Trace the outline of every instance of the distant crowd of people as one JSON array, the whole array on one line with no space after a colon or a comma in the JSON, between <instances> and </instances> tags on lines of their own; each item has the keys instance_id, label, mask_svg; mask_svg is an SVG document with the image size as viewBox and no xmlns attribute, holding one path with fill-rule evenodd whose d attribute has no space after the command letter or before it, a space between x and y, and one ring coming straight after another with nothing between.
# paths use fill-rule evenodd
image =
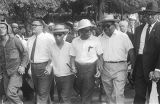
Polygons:
<instances>
[{"instance_id":1,"label":"distant crowd of people","mask_svg":"<svg viewBox=\"0 0 160 104\"><path fill-rule=\"evenodd\" d=\"M25 82L29 86L33 93L34 101L33 99L34 104L52 104L54 99L54 87L56 84L59 102L61 104L72 104L71 98L74 91L81 97L81 104L92 104L92 95L94 91L95 83L96 78L100 78L106 95L106 104L125 104L124 89L128 79L134 85L135 93L133 104L145 104L146 102L150 103L149 100L151 98L150 94L152 86L152 82L156 82L157 86L157 93L160 94L160 80L159 82L160 74L160 23L158 19L158 6L156 2L149 2L146 7L146 9L142 11L138 11L139 18L139 22L137 22L137 17L133 14L122 20L115 18L113 14L105 14L102 20L95 22L88 19L83 19L73 23L69 21L65 23L56 23L51 22L46 26L45 22L41 19L34 19L31 24L31 36L25 39L19 30L19 26L16 22L10 25L5 21L0 21L0 96L4 96L2 99L2 103L7 104L24 104L24 97L22 96L29 92L23 87L26 87ZM127 78L130 72L130 79ZM160 97L157 96L159 100L160 102Z\"/></svg>"}]
</instances>

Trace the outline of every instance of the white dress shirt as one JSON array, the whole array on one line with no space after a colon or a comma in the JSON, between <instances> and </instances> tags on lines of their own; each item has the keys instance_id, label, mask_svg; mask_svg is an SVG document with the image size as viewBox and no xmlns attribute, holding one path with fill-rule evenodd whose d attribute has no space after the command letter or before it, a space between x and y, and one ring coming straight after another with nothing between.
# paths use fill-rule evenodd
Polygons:
<instances>
[{"instance_id":1,"label":"white dress shirt","mask_svg":"<svg viewBox=\"0 0 160 104\"><path fill-rule=\"evenodd\" d=\"M37 36L37 40L36 45L34 56L34 63L42 63L48 61L50 59L52 60L56 53L56 48L54 36L49 33L45 32L47 33L42 33ZM36 38L36 36L34 35L28 39L27 44L27 49L29 53L29 58L30 58L33 45L34 42Z\"/></svg>"},{"instance_id":2,"label":"white dress shirt","mask_svg":"<svg viewBox=\"0 0 160 104\"><path fill-rule=\"evenodd\" d=\"M115 30L111 37L107 36L103 31L103 35L99 36L100 41L102 45L103 53L104 62L105 61L127 61L128 50L129 51L132 47L133 49L133 46L127 34L121 32L117 30Z\"/></svg>"},{"instance_id":3,"label":"white dress shirt","mask_svg":"<svg viewBox=\"0 0 160 104\"><path fill-rule=\"evenodd\" d=\"M143 54L143 51L145 42L146 34L148 26L148 24L146 24L143 29L141 34L140 43L139 52L137 53L142 54Z\"/></svg>"},{"instance_id":4,"label":"white dress shirt","mask_svg":"<svg viewBox=\"0 0 160 104\"><path fill-rule=\"evenodd\" d=\"M90 39L84 40L83 41L80 37L80 36L75 38L72 42L72 48L70 54L72 56L76 56L75 61L76 59L76 62L83 64L87 63L91 63L95 62L98 58L97 54L98 55L104 54L103 53L100 41L99 41L98 37L96 37L92 35L88 38Z\"/></svg>"},{"instance_id":5,"label":"white dress shirt","mask_svg":"<svg viewBox=\"0 0 160 104\"><path fill-rule=\"evenodd\" d=\"M58 77L63 76L67 76L73 74L70 70L71 70L67 64L71 65L70 64L70 55L71 43L65 42L64 43L64 44L61 49L58 48L57 52L58 50L58 52L56 60L55 58L56 64L54 68L53 67L54 71L54 74Z\"/></svg>"},{"instance_id":6,"label":"white dress shirt","mask_svg":"<svg viewBox=\"0 0 160 104\"><path fill-rule=\"evenodd\" d=\"M140 45L138 53L141 54L143 54L144 45L145 45L146 34L148 26L148 24L146 24L143 29L141 35L140 41ZM149 33L150 33L152 29L156 22L154 23L150 26Z\"/></svg>"}]
</instances>

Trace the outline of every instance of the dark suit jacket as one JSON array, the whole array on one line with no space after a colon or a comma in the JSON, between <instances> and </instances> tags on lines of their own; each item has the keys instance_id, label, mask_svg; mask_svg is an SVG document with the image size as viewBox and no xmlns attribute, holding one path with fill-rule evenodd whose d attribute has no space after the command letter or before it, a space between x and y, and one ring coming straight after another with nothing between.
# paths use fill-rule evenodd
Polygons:
<instances>
[{"instance_id":1,"label":"dark suit jacket","mask_svg":"<svg viewBox=\"0 0 160 104\"><path fill-rule=\"evenodd\" d=\"M126 32L128 33L126 33L131 41L133 45L134 43L134 34L128 31Z\"/></svg>"},{"instance_id":2,"label":"dark suit jacket","mask_svg":"<svg viewBox=\"0 0 160 104\"><path fill-rule=\"evenodd\" d=\"M155 68L160 69L160 22L157 22L152 29L149 35L149 38L145 44L143 52L143 67L145 79L146 77L148 80L149 76L149 72L155 70ZM136 28L134 36L135 36L134 39L134 43L135 51L136 55L138 55L138 51L140 46L140 41L141 35L143 28L146 25L144 24L140 25L140 26Z\"/></svg>"}]
</instances>

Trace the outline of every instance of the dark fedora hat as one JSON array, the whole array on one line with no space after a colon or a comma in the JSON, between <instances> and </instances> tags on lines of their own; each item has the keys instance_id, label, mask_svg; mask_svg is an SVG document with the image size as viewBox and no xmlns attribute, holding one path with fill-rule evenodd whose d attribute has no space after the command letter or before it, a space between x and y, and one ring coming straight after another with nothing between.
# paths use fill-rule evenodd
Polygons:
<instances>
[{"instance_id":1,"label":"dark fedora hat","mask_svg":"<svg viewBox=\"0 0 160 104\"><path fill-rule=\"evenodd\" d=\"M140 13L149 14L155 14L160 13L157 1L151 1L153 2L149 2L146 7L146 10L145 10Z\"/></svg>"}]
</instances>

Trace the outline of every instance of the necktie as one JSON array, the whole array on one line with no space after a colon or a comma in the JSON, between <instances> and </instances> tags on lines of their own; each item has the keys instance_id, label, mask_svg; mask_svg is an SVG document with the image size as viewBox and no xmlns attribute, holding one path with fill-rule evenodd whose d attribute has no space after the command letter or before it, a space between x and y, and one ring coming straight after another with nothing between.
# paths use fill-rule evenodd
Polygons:
<instances>
[{"instance_id":1,"label":"necktie","mask_svg":"<svg viewBox=\"0 0 160 104\"><path fill-rule=\"evenodd\" d=\"M134 28L132 26L131 31L131 33L135 34L134 33Z\"/></svg>"},{"instance_id":2,"label":"necktie","mask_svg":"<svg viewBox=\"0 0 160 104\"><path fill-rule=\"evenodd\" d=\"M37 40L37 35L36 37L33 44L31 54L30 58L31 62L35 63L34 62L34 57L35 51Z\"/></svg>"},{"instance_id":3,"label":"necktie","mask_svg":"<svg viewBox=\"0 0 160 104\"><path fill-rule=\"evenodd\" d=\"M146 33L145 44L149 38L149 34L151 25L148 25L148 27Z\"/></svg>"}]
</instances>

